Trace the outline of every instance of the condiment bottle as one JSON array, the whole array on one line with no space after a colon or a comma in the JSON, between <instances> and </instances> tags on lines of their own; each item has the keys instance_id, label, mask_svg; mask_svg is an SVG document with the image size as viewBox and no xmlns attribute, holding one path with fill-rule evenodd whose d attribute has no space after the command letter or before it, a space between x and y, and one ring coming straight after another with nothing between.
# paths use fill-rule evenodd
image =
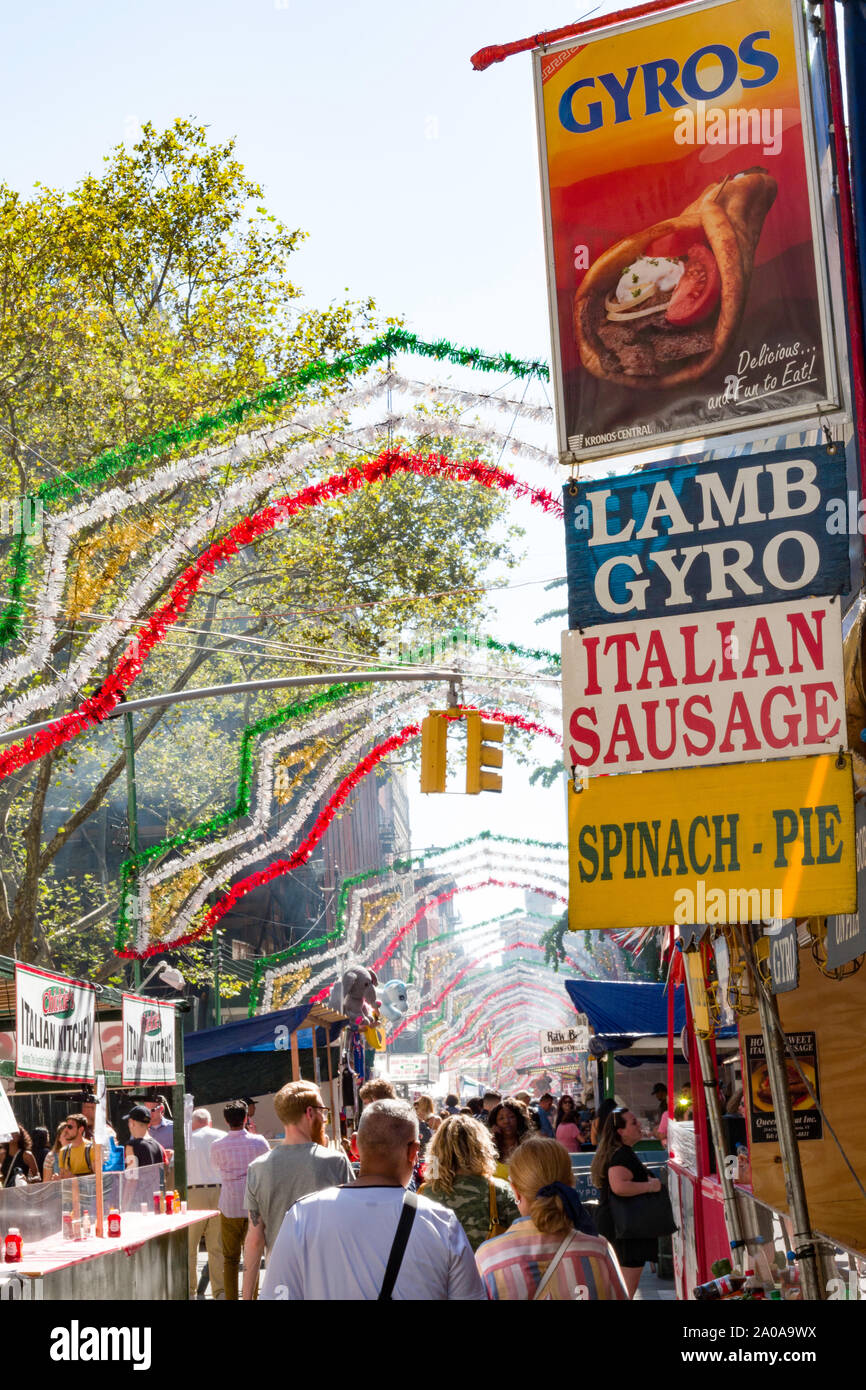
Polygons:
<instances>
[{"instance_id":1,"label":"condiment bottle","mask_svg":"<svg viewBox=\"0 0 866 1390\"><path fill-rule=\"evenodd\" d=\"M81 1224L82 1239L89 1239L91 1235L91 1221L89 1211L85 1210L82 1215Z\"/></svg>"},{"instance_id":2,"label":"condiment bottle","mask_svg":"<svg viewBox=\"0 0 866 1390\"><path fill-rule=\"evenodd\" d=\"M732 1297L742 1289L745 1283L745 1276L733 1273L716 1278L693 1289L693 1298L698 1301L712 1301Z\"/></svg>"},{"instance_id":3,"label":"condiment bottle","mask_svg":"<svg viewBox=\"0 0 866 1390\"><path fill-rule=\"evenodd\" d=\"M4 1259L6 1264L20 1262L22 1258L22 1237L18 1228L10 1228L6 1236L4 1244Z\"/></svg>"},{"instance_id":4,"label":"condiment bottle","mask_svg":"<svg viewBox=\"0 0 866 1390\"><path fill-rule=\"evenodd\" d=\"M107 1226L109 1238L119 1238L121 1235L121 1219L119 1211L115 1208L111 1208L109 1212Z\"/></svg>"}]
</instances>

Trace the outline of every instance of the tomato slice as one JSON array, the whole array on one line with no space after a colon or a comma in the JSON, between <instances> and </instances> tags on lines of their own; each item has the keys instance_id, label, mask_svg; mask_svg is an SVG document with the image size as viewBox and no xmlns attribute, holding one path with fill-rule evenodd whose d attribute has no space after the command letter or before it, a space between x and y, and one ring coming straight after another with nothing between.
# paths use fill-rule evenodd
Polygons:
<instances>
[{"instance_id":1,"label":"tomato slice","mask_svg":"<svg viewBox=\"0 0 866 1390\"><path fill-rule=\"evenodd\" d=\"M666 319L669 324L679 327L685 327L701 322L709 316L719 303L721 284L717 262L711 250L706 245L692 244L685 255L685 269L673 293L666 311Z\"/></svg>"},{"instance_id":2,"label":"tomato slice","mask_svg":"<svg viewBox=\"0 0 866 1390\"><path fill-rule=\"evenodd\" d=\"M643 254L648 257L658 257L683 258L691 247L704 241L702 231L694 229L682 228L655 238L647 247Z\"/></svg>"}]
</instances>

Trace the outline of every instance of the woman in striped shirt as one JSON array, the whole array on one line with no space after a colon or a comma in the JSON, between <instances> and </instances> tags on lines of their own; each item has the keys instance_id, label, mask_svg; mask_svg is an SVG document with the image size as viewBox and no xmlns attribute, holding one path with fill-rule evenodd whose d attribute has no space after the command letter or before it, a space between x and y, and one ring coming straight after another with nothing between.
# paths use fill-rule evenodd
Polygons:
<instances>
[{"instance_id":1,"label":"woman in striped shirt","mask_svg":"<svg viewBox=\"0 0 866 1390\"><path fill-rule=\"evenodd\" d=\"M615 1255L607 1241L588 1232L591 1224L574 1189L570 1157L561 1144L549 1138L526 1138L511 1156L509 1178L521 1216L504 1234L483 1243L476 1252L476 1262L489 1300L627 1300L628 1296Z\"/></svg>"}]
</instances>

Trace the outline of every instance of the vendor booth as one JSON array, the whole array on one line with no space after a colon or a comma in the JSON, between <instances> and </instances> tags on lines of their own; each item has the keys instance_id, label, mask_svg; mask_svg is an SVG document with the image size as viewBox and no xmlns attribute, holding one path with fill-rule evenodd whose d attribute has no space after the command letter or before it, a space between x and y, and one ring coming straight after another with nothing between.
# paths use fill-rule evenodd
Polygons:
<instances>
[{"instance_id":1,"label":"vendor booth","mask_svg":"<svg viewBox=\"0 0 866 1390\"><path fill-rule=\"evenodd\" d=\"M186 1213L182 1013L189 1005L121 992L0 958L0 1145L22 1126L43 1123L53 1135L57 1118L80 1111L82 1092L96 1095L92 1145L87 1144L86 1171L45 1182L24 1182L0 1188L0 1238L20 1236L20 1258L4 1262L2 1295L7 1298L140 1300L185 1298L187 1283L187 1226L202 1219L202 1212ZM165 1097L174 1118L172 1145L163 1163L122 1167L126 1129L122 1118L133 1104L157 1092ZM118 1146L113 1143L109 1127L118 1125ZM112 1154L114 1171L103 1170Z\"/></svg>"},{"instance_id":2,"label":"vendor booth","mask_svg":"<svg viewBox=\"0 0 866 1390\"><path fill-rule=\"evenodd\" d=\"M339 1038L346 1019L325 1004L296 1006L185 1035L186 1084L197 1105L215 1105L238 1095L270 1096L291 1080L313 1079L328 1098L332 1114L338 1117L342 1108L339 1078Z\"/></svg>"}]
</instances>

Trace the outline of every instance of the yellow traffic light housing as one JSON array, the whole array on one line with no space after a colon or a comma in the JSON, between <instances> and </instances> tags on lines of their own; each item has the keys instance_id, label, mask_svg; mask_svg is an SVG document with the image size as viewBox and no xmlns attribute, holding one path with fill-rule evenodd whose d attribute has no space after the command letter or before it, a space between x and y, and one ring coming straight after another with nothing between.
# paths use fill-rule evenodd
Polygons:
<instances>
[{"instance_id":1,"label":"yellow traffic light housing","mask_svg":"<svg viewBox=\"0 0 866 1390\"><path fill-rule=\"evenodd\" d=\"M502 792L502 779L499 774L483 770L490 767L503 768L503 748L491 745L502 744L504 731L502 724L483 719L480 713L469 711L465 713L467 739L466 766L466 794L476 794L482 791Z\"/></svg>"},{"instance_id":2,"label":"yellow traffic light housing","mask_svg":"<svg viewBox=\"0 0 866 1390\"><path fill-rule=\"evenodd\" d=\"M422 720L421 733L421 793L444 793L446 788L447 737L448 721L443 711L432 711Z\"/></svg>"}]
</instances>

